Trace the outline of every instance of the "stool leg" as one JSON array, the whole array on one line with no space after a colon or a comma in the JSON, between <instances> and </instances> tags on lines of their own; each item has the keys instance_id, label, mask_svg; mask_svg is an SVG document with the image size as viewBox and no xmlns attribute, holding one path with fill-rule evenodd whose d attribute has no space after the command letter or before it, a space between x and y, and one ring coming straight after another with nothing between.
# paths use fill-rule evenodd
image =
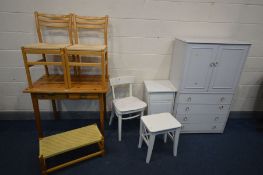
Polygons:
<instances>
[{"instance_id":1,"label":"stool leg","mask_svg":"<svg viewBox=\"0 0 263 175\"><path fill-rule=\"evenodd\" d=\"M167 133L165 133L164 136L164 143L168 142L167 141Z\"/></svg>"},{"instance_id":2,"label":"stool leg","mask_svg":"<svg viewBox=\"0 0 263 175\"><path fill-rule=\"evenodd\" d=\"M140 126L139 137L139 141L138 148L141 148L143 139L142 133L143 135L143 124L141 119L140 121Z\"/></svg>"},{"instance_id":3,"label":"stool leg","mask_svg":"<svg viewBox=\"0 0 263 175\"><path fill-rule=\"evenodd\" d=\"M121 141L121 137L122 127L122 116L121 115L117 115L118 117L118 140Z\"/></svg>"},{"instance_id":4,"label":"stool leg","mask_svg":"<svg viewBox=\"0 0 263 175\"><path fill-rule=\"evenodd\" d=\"M153 148L155 139L155 135L154 134L150 134L150 137L148 145L148 149L147 154L146 163L149 163L150 161Z\"/></svg>"},{"instance_id":5,"label":"stool leg","mask_svg":"<svg viewBox=\"0 0 263 175\"><path fill-rule=\"evenodd\" d=\"M180 128L176 129L176 130L174 134L174 138L173 151L173 155L176 156L177 156L177 150L178 144L180 133L181 128Z\"/></svg>"}]
</instances>

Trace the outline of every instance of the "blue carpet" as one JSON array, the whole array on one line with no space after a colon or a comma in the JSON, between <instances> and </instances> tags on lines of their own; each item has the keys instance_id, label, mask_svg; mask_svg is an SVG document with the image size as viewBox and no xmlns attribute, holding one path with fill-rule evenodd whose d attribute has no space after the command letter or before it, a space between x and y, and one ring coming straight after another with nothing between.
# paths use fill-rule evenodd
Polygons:
<instances>
[{"instance_id":1,"label":"blue carpet","mask_svg":"<svg viewBox=\"0 0 263 175\"><path fill-rule=\"evenodd\" d=\"M123 139L122 143L117 141L117 123L116 119L111 127L106 126L106 155L103 157L99 157L88 160L52 173L54 175L88 175L99 175L103 174L112 175L122 174L129 175L143 175L147 174L152 175L158 174L169 175L191 175L189 174L201 175L263 175L263 133L256 131L254 120L246 119L233 119L228 121L224 134L182 134L180 138L177 157L172 157L172 142L163 143L162 137L157 137L150 164L145 163L147 148L145 143L141 149L137 149L138 139L138 132L139 120L124 121ZM5 175L9 174L30 175L40 174L38 159L38 149L37 134L35 128L34 121L0 121L0 157L0 166L1 174ZM46 135L81 127L96 122L95 120L59 120L57 121L43 121L43 127Z\"/></svg>"}]
</instances>

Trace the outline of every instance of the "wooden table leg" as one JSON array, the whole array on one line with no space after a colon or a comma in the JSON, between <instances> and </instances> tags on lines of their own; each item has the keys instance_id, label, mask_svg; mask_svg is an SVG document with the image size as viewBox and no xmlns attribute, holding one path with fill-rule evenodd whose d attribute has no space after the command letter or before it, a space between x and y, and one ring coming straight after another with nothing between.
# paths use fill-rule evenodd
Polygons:
<instances>
[{"instance_id":1,"label":"wooden table leg","mask_svg":"<svg viewBox=\"0 0 263 175\"><path fill-rule=\"evenodd\" d=\"M104 104L105 106L104 101L103 94L99 94L99 104L100 108L99 106L100 112L100 129L102 133L103 137L104 135L104 111L105 113L104 108L105 110Z\"/></svg>"},{"instance_id":2,"label":"wooden table leg","mask_svg":"<svg viewBox=\"0 0 263 175\"><path fill-rule=\"evenodd\" d=\"M106 121L108 117L107 112L107 108L106 97L106 93L103 94L104 108L104 114L106 117ZM105 117L104 116L104 118L105 118Z\"/></svg>"},{"instance_id":3,"label":"wooden table leg","mask_svg":"<svg viewBox=\"0 0 263 175\"><path fill-rule=\"evenodd\" d=\"M59 119L59 112L57 111L56 102L56 101L52 99L51 102L52 100L52 105L54 117L56 120Z\"/></svg>"},{"instance_id":4,"label":"wooden table leg","mask_svg":"<svg viewBox=\"0 0 263 175\"><path fill-rule=\"evenodd\" d=\"M31 94L31 97L34 111L35 121L36 126L38 133L38 137L41 138L43 137L42 127L41 126L41 122L40 113L38 100L36 95L35 94Z\"/></svg>"}]
</instances>

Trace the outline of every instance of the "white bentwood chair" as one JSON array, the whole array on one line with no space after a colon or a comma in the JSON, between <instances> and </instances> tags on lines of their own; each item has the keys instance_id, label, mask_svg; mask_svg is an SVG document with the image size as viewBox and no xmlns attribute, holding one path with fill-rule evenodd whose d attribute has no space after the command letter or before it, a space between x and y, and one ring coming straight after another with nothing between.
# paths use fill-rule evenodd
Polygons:
<instances>
[{"instance_id":1,"label":"white bentwood chair","mask_svg":"<svg viewBox=\"0 0 263 175\"><path fill-rule=\"evenodd\" d=\"M122 120L126 120L131 119L138 117L143 116L145 108L146 108L147 104L141 100L136 97L132 96L132 83L134 83L135 76L123 76L122 77L118 77L110 79L110 84L112 88L113 99L112 106L112 110L109 125L111 125L113 118L115 113L118 119L118 140L121 141L122 125ZM126 85L124 84L129 85L129 96L127 97L123 97L119 98L116 95L114 90L116 86L122 85ZM124 115L129 115L125 118Z\"/></svg>"}]
</instances>

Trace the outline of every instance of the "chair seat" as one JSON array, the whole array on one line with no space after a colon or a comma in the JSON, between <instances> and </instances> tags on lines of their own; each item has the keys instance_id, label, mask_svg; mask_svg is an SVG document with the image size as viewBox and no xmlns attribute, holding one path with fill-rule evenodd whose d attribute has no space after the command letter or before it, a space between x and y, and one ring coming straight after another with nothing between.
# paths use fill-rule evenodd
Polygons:
<instances>
[{"instance_id":1,"label":"chair seat","mask_svg":"<svg viewBox=\"0 0 263 175\"><path fill-rule=\"evenodd\" d=\"M150 132L157 132L174 129L181 127L181 123L176 120L176 118L169 113L161 113L159 114L155 114L146 116L142 116L141 119L146 127Z\"/></svg>"},{"instance_id":2,"label":"chair seat","mask_svg":"<svg viewBox=\"0 0 263 175\"><path fill-rule=\"evenodd\" d=\"M113 101L115 108L119 114L120 113L129 112L138 110L143 109L147 106L147 104L141 100L135 97L131 96L132 97L127 97L119 99L117 99L113 100Z\"/></svg>"},{"instance_id":3,"label":"chair seat","mask_svg":"<svg viewBox=\"0 0 263 175\"><path fill-rule=\"evenodd\" d=\"M44 43L35 43L37 44L32 44L24 46L24 48L31 49L51 49L58 50L66 47L70 45L71 44L60 44Z\"/></svg>"},{"instance_id":4,"label":"chair seat","mask_svg":"<svg viewBox=\"0 0 263 175\"><path fill-rule=\"evenodd\" d=\"M76 50L80 50L95 51L102 51L106 49L106 45L90 45L80 44L77 44L69 46L66 48L69 50L74 50L72 51Z\"/></svg>"}]
</instances>

